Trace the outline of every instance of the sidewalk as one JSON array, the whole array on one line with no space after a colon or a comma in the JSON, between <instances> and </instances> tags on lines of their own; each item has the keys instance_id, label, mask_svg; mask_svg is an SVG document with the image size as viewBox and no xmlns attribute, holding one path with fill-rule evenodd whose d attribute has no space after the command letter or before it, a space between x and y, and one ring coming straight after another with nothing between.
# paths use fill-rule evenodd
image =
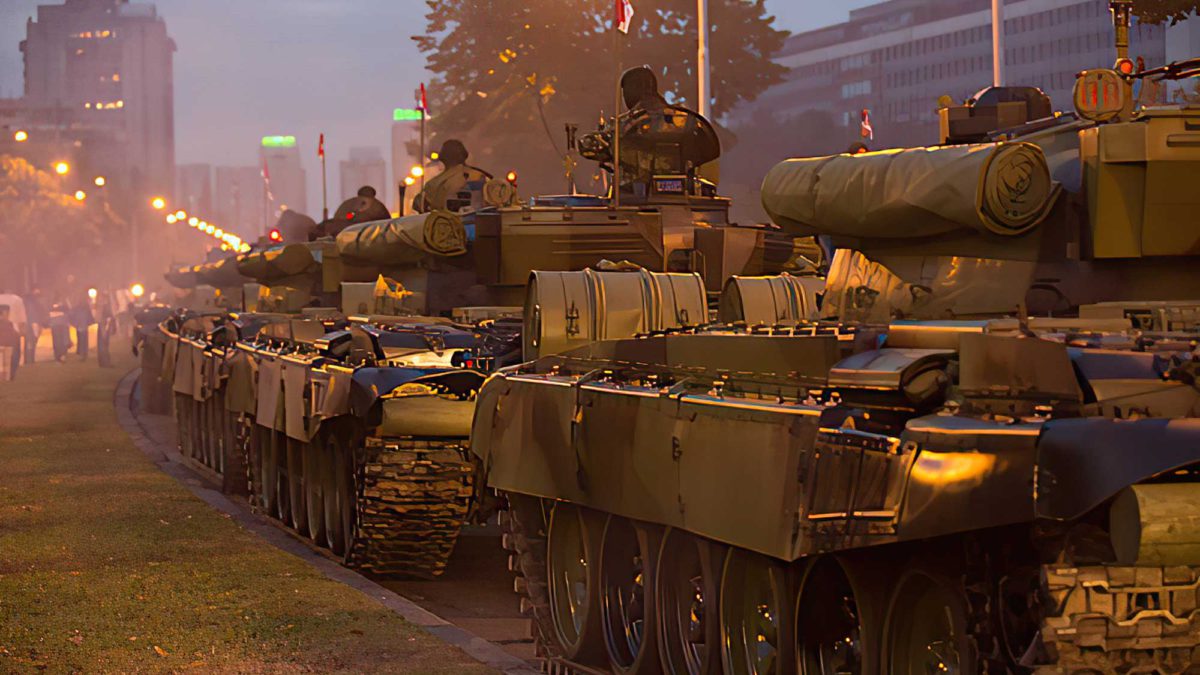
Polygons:
<instances>
[{"instance_id":1,"label":"sidewalk","mask_svg":"<svg viewBox=\"0 0 1200 675\"><path fill-rule=\"evenodd\" d=\"M355 590L329 580L297 558L269 546L199 500L137 450L115 421L112 395L119 378L135 365L123 342L113 348L117 368L100 370L94 362L42 363L20 369L16 382L0 383L0 672L44 671L344 672L477 673L489 671L459 650L442 643Z\"/></svg>"}]
</instances>

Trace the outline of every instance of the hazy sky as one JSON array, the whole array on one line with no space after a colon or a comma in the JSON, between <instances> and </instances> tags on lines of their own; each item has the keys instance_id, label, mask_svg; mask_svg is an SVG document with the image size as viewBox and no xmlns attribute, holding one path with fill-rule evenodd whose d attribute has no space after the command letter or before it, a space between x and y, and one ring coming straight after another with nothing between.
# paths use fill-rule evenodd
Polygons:
<instances>
[{"instance_id":1,"label":"hazy sky","mask_svg":"<svg viewBox=\"0 0 1200 675\"><path fill-rule=\"evenodd\" d=\"M422 58L410 36L423 30L425 0L155 0L178 47L175 60L177 162L203 162L222 165L255 165L258 140L264 135L295 134L303 146L312 146L303 159L310 178L309 212L319 211L318 165L315 157L317 133L327 133L331 193L336 191L337 161L346 157L350 146L373 145L388 151L392 108L411 105L413 89L425 78ZM26 19L35 14L37 4L58 4L47 0L0 0L0 97L19 96L23 86L19 42L24 38ZM873 0L765 0L769 10L777 15L780 28L796 32L845 20L850 9L870 4Z\"/></svg>"}]
</instances>

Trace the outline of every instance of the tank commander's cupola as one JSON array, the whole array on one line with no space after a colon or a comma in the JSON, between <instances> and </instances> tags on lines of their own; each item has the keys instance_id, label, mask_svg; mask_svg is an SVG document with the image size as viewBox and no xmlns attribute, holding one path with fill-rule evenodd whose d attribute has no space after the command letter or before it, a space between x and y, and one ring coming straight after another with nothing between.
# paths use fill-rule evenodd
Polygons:
<instances>
[{"instance_id":1,"label":"tank commander's cupola","mask_svg":"<svg viewBox=\"0 0 1200 675\"><path fill-rule=\"evenodd\" d=\"M995 132L1020 126L1030 122L1051 117L1053 113L1049 97L1040 88L1024 86L993 86L982 90L966 101L963 105L942 107L939 111L940 135L942 145L990 142L994 139Z\"/></svg>"}]
</instances>

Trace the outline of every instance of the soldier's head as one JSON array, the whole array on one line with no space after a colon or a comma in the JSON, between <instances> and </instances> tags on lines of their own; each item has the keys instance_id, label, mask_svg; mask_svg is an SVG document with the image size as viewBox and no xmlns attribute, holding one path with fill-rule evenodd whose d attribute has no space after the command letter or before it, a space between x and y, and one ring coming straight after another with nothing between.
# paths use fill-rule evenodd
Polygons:
<instances>
[{"instance_id":1,"label":"soldier's head","mask_svg":"<svg viewBox=\"0 0 1200 675\"><path fill-rule=\"evenodd\" d=\"M7 321L9 318L10 309L9 305L0 305L0 321Z\"/></svg>"},{"instance_id":2,"label":"soldier's head","mask_svg":"<svg viewBox=\"0 0 1200 675\"><path fill-rule=\"evenodd\" d=\"M360 188L357 193L358 196L368 198L376 198L377 192L374 187L368 185Z\"/></svg>"},{"instance_id":3,"label":"soldier's head","mask_svg":"<svg viewBox=\"0 0 1200 675\"><path fill-rule=\"evenodd\" d=\"M448 139L443 144L439 152L438 160L443 163L444 166L449 167L465 164L469 156L469 154L465 146L461 141L454 139Z\"/></svg>"},{"instance_id":4,"label":"soldier's head","mask_svg":"<svg viewBox=\"0 0 1200 675\"><path fill-rule=\"evenodd\" d=\"M626 107L631 109L641 101L650 96L658 94L658 83L656 75L648 66L640 66L626 71L623 75L621 81L622 94Z\"/></svg>"}]
</instances>

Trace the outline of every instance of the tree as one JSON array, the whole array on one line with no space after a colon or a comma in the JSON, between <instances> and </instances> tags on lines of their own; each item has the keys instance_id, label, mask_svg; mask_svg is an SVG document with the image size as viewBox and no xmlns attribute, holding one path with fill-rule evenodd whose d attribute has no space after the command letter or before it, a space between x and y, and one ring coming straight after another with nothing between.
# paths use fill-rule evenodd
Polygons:
<instances>
[{"instance_id":1,"label":"tree","mask_svg":"<svg viewBox=\"0 0 1200 675\"><path fill-rule=\"evenodd\" d=\"M1187 18L1189 14L1200 13L1200 1L1194 0L1134 0L1133 11L1141 23L1154 24L1161 24L1169 20L1172 25Z\"/></svg>"},{"instance_id":2,"label":"tree","mask_svg":"<svg viewBox=\"0 0 1200 675\"><path fill-rule=\"evenodd\" d=\"M438 138L458 137L469 144L475 163L497 172L517 168L524 193L562 189L563 124L572 122L585 131L595 128L602 112L612 115L617 65L613 55L612 0L539 0L517 4L506 0L428 0L427 33L414 38L428 58L428 68L438 76L430 90L433 131ZM713 0L710 12L713 108L718 116L781 80L786 70L771 59L781 47L786 34L776 29L761 0ZM696 108L696 10L693 0L639 0L631 34L622 37L623 66L649 64L658 72L661 88L669 100Z\"/></svg>"},{"instance_id":3,"label":"tree","mask_svg":"<svg viewBox=\"0 0 1200 675\"><path fill-rule=\"evenodd\" d=\"M36 168L22 157L0 156L0 271L4 272L3 284L21 286L27 270L44 270L92 263L98 247L104 243L106 235L120 233L121 223L105 205L80 202L74 196L63 192L60 179Z\"/></svg>"}]
</instances>

